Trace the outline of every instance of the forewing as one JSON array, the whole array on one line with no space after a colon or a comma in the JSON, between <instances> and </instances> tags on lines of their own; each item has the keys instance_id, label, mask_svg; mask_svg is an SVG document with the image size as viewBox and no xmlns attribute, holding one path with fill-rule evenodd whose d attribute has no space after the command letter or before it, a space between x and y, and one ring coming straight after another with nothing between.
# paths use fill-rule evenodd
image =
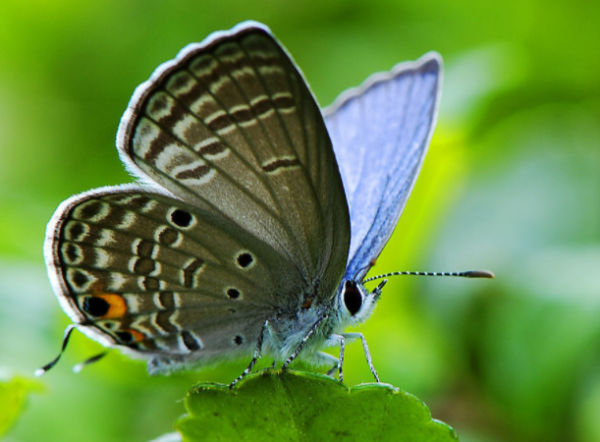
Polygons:
<instances>
[{"instance_id":1,"label":"forewing","mask_svg":"<svg viewBox=\"0 0 600 442\"><path fill-rule=\"evenodd\" d=\"M364 276L392 234L421 167L435 125L440 94L441 60L438 54L430 53L414 63L399 64L391 72L373 75L359 88L345 91L324 114L339 166L350 211L351 229L351 240L346 277Z\"/></svg>"},{"instance_id":2,"label":"forewing","mask_svg":"<svg viewBox=\"0 0 600 442\"><path fill-rule=\"evenodd\" d=\"M264 26L254 23L245 23L228 32L215 33L203 43L187 46L175 60L160 67L149 80L138 88L121 123L117 141L121 157L133 172L151 182L156 183L192 205L227 220L266 242L299 269L309 287L318 287L323 296L332 296L345 268L350 237L348 211L341 179L321 112L303 77L288 55Z\"/></svg>"},{"instance_id":3,"label":"forewing","mask_svg":"<svg viewBox=\"0 0 600 442\"><path fill-rule=\"evenodd\" d=\"M95 190L69 199L59 207L48 227L45 252L50 278L63 308L84 332L105 345L120 346L142 356L155 356L177 361L203 360L247 351L254 348L265 319L273 316L280 307L279 294L290 295L289 286L301 286L303 281L296 269L288 265L287 259L265 243L235 224L169 196L136 186L120 186Z\"/></svg>"}]
</instances>

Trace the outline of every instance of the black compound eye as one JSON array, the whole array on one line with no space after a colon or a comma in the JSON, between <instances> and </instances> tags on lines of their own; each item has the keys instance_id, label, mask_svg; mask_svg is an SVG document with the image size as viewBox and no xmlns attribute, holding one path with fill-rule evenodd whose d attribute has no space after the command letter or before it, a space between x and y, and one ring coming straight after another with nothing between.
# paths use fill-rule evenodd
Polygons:
<instances>
[{"instance_id":1,"label":"black compound eye","mask_svg":"<svg viewBox=\"0 0 600 442\"><path fill-rule=\"evenodd\" d=\"M362 296L359 290L354 281L346 281L344 289L344 303L349 312L353 316L361 309L362 303Z\"/></svg>"}]
</instances>

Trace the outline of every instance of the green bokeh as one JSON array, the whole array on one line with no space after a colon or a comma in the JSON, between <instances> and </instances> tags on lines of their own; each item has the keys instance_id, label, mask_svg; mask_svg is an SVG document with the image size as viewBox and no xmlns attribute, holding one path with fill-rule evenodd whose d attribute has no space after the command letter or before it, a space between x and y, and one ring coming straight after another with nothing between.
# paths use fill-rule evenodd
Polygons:
<instances>
[{"instance_id":1,"label":"green bokeh","mask_svg":"<svg viewBox=\"0 0 600 442\"><path fill-rule=\"evenodd\" d=\"M0 366L27 377L56 354L67 319L59 308L46 277L41 249L46 224L58 204L68 196L94 187L130 182L113 145L118 122L135 87L186 44L250 18L268 24L299 63L321 103L328 104L345 88L357 85L370 74L436 49L446 61L441 117L425 165L396 232L373 271L493 269L498 276L494 281L398 279L390 281L372 318L358 329L366 335L380 378L424 399L435 416L455 428L463 441L597 441L599 437L600 395L600 86L600 2L587 0L572 2L550 0L464 1L383 1L349 0L286 2L280 0L240 1L130 1L2 0L0 6ZM42 379L47 387L44 394L31 396L28 407L7 438L11 441L146 441L172 430L173 422L184 410L181 400L190 385L201 380L228 382L240 373L244 362L166 378L149 378L143 365L115 354L75 376L68 367L101 350L98 345L77 334L59 367ZM359 343L348 346L345 373L348 386L372 380Z\"/></svg>"}]
</instances>

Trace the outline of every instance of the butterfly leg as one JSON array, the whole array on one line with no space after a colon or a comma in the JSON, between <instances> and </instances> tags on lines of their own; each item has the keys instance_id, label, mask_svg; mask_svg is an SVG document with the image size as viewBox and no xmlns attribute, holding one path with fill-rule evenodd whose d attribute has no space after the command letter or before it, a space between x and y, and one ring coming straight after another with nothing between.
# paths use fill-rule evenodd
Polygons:
<instances>
[{"instance_id":1,"label":"butterfly leg","mask_svg":"<svg viewBox=\"0 0 600 442\"><path fill-rule=\"evenodd\" d=\"M345 350L345 344L346 336L344 335L332 334L331 336L330 334L330 339L339 341L340 347L340 351L338 364L339 375L339 379L342 384L343 380L343 366Z\"/></svg>"},{"instance_id":2,"label":"butterfly leg","mask_svg":"<svg viewBox=\"0 0 600 442\"><path fill-rule=\"evenodd\" d=\"M313 358L313 362L318 365L326 365L332 367L327 371L326 375L333 378L335 373L338 369L339 362L337 357L324 352L317 352Z\"/></svg>"},{"instance_id":3,"label":"butterfly leg","mask_svg":"<svg viewBox=\"0 0 600 442\"><path fill-rule=\"evenodd\" d=\"M262 346L264 337L264 333L268 325L268 320L265 320L258 338L257 343L252 360L246 369L242 373L239 377L234 380L229 386L230 390L251 371L257 360L261 355Z\"/></svg>"},{"instance_id":4,"label":"butterfly leg","mask_svg":"<svg viewBox=\"0 0 600 442\"><path fill-rule=\"evenodd\" d=\"M362 341L364 353L370 369L377 383L380 383L380 380L373 364L369 349L365 337L360 333L345 333L340 335L347 339L359 339ZM342 353L340 356L340 364L342 361ZM341 367L340 369L340 375L341 373Z\"/></svg>"},{"instance_id":5,"label":"butterfly leg","mask_svg":"<svg viewBox=\"0 0 600 442\"><path fill-rule=\"evenodd\" d=\"M294 352L285 362L282 367L282 370L286 370L289 365L298 355L302 349L306 342L313 334L319 326L327 317L326 315L322 316L315 322L306 335L302 340Z\"/></svg>"},{"instance_id":6,"label":"butterfly leg","mask_svg":"<svg viewBox=\"0 0 600 442\"><path fill-rule=\"evenodd\" d=\"M323 361L324 362L328 362L332 364L330 369L327 371L326 375L332 377L334 377L335 372L338 370L339 364L339 359L334 356L323 352L319 352L318 355Z\"/></svg>"}]
</instances>

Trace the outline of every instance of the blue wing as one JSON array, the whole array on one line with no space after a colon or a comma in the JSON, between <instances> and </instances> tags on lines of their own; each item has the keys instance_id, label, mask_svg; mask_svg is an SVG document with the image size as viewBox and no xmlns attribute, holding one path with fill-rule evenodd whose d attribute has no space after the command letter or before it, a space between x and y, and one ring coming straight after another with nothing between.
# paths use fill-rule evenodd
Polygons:
<instances>
[{"instance_id":1,"label":"blue wing","mask_svg":"<svg viewBox=\"0 0 600 442\"><path fill-rule=\"evenodd\" d=\"M362 279L389 239L395 227L421 167L435 125L440 94L440 84L442 65L441 57L435 53L429 53L416 62L398 64L392 71L373 75L358 88L346 91L329 107L324 110L324 114L343 182L350 212L351 230L350 250L345 277Z\"/></svg>"}]
</instances>

